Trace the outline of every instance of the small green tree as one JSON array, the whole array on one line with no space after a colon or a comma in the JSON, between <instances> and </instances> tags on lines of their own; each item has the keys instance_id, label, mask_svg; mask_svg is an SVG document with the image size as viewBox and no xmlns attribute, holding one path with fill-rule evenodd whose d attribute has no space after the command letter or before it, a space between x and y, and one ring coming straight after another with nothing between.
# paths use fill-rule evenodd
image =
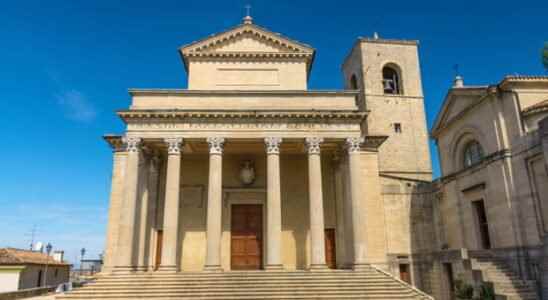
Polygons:
<instances>
[{"instance_id":1,"label":"small green tree","mask_svg":"<svg viewBox=\"0 0 548 300\"><path fill-rule=\"evenodd\" d=\"M461 300L495 300L495 294L492 286L485 283L483 283L477 287L480 296L474 297L474 287L463 280L460 279L455 281L455 295L456 299Z\"/></svg>"},{"instance_id":2,"label":"small green tree","mask_svg":"<svg viewBox=\"0 0 548 300\"><path fill-rule=\"evenodd\" d=\"M472 300L473 298L473 293L474 291L472 286L464 282L464 281L460 279L455 281L455 297L460 300Z\"/></svg>"},{"instance_id":3,"label":"small green tree","mask_svg":"<svg viewBox=\"0 0 548 300\"><path fill-rule=\"evenodd\" d=\"M542 62L545 69L548 73L548 42L545 42L544 45L542 52Z\"/></svg>"}]
</instances>

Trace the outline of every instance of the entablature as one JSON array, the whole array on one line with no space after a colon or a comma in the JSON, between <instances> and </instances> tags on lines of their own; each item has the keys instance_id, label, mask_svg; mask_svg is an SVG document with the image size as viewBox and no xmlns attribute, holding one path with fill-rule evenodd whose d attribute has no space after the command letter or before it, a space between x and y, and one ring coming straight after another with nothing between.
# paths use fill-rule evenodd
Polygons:
<instances>
[{"instance_id":1,"label":"entablature","mask_svg":"<svg viewBox=\"0 0 548 300\"><path fill-rule=\"evenodd\" d=\"M244 138L230 135L224 135L225 143L223 153L231 154L254 153L265 153L265 145L264 138ZM205 154L209 152L206 140L208 136L192 136L182 133L178 133L176 137L182 137L184 144L183 153L200 153ZM341 137L326 137L321 144L322 153L332 153L336 158L347 149L347 138ZM306 153L305 141L305 137L292 137L284 134L280 148L280 152L289 154L294 153ZM149 152L153 149L160 149L167 150L165 139L170 135L164 135L148 136L129 132L127 136L140 137L145 148ZM377 151L381 144L386 140L387 136L369 135L370 136L360 137L360 151ZM110 134L103 137L108 144L116 151L124 151L124 139L122 135L116 135Z\"/></svg>"},{"instance_id":2,"label":"entablature","mask_svg":"<svg viewBox=\"0 0 548 300\"><path fill-rule=\"evenodd\" d=\"M357 111L356 99L359 91L350 90L332 91L258 91L204 90L158 89L132 89L128 91L132 97L131 110L156 109L201 110L236 110L240 111L253 110L276 110L281 111L302 110L321 111L326 110Z\"/></svg>"}]
</instances>

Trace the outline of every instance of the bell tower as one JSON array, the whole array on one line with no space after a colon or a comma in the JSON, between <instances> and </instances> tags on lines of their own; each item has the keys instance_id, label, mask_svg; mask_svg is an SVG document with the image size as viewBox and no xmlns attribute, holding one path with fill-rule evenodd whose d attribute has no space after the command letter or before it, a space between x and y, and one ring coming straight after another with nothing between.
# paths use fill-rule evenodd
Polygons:
<instances>
[{"instance_id":1,"label":"bell tower","mask_svg":"<svg viewBox=\"0 0 548 300\"><path fill-rule=\"evenodd\" d=\"M432 173L428 141L428 135L425 112L418 53L418 41L380 39L377 34L372 38L359 38L354 45L342 66L346 89L360 89L359 104L360 109L369 111L365 132L372 135L385 135L389 137L379 150L379 171L384 174L399 177L422 180L431 180Z\"/></svg>"}]
</instances>

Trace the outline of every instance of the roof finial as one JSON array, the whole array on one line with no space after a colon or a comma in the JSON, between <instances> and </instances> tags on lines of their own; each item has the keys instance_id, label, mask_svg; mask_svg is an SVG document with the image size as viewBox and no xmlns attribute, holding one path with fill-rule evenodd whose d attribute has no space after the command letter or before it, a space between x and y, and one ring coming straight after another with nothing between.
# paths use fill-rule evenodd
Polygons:
<instances>
[{"instance_id":1,"label":"roof finial","mask_svg":"<svg viewBox=\"0 0 548 300\"><path fill-rule=\"evenodd\" d=\"M247 4L248 5L245 5L246 12L246 16L243 19L243 23L246 24L252 24L253 19L250 15L251 5Z\"/></svg>"},{"instance_id":2,"label":"roof finial","mask_svg":"<svg viewBox=\"0 0 548 300\"><path fill-rule=\"evenodd\" d=\"M463 78L459 73L459 66L460 65L456 64L454 66L455 73L455 77L453 83L453 88L459 88L464 87L464 82Z\"/></svg>"}]
</instances>

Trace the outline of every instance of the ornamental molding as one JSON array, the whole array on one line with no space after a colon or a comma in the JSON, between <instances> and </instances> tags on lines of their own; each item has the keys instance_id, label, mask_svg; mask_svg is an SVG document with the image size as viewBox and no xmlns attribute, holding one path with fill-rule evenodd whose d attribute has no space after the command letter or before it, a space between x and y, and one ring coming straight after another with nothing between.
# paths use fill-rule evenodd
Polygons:
<instances>
[{"instance_id":1,"label":"ornamental molding","mask_svg":"<svg viewBox=\"0 0 548 300\"><path fill-rule=\"evenodd\" d=\"M138 137L128 136L124 136L122 139L123 141L126 146L126 151L130 153L137 153L140 151L142 139Z\"/></svg>"},{"instance_id":2,"label":"ornamental molding","mask_svg":"<svg viewBox=\"0 0 548 300\"><path fill-rule=\"evenodd\" d=\"M118 115L127 123L137 119L150 119L163 120L167 119L174 120L185 120L192 121L205 120L209 121L214 120L224 120L234 122L234 119L245 120L250 120L256 122L268 121L273 122L288 122L292 120L304 121L313 120L317 120L323 122L326 120L335 120L346 121L353 120L360 122L366 118L368 112L336 111L314 111L290 112L292 111L281 112L263 111L265 112L249 111L183 111L141 110L127 110L125 111L118 111Z\"/></svg>"},{"instance_id":3,"label":"ornamental molding","mask_svg":"<svg viewBox=\"0 0 548 300\"><path fill-rule=\"evenodd\" d=\"M226 122L222 121L218 122L168 122L160 120L149 120L142 122L132 122L127 124L127 130L205 130L217 130L221 129L226 130L278 130L283 131L306 130L318 130L341 131L352 131L359 130L359 123L339 123L301 122L287 123L281 122L263 122L259 123L255 122Z\"/></svg>"},{"instance_id":4,"label":"ornamental molding","mask_svg":"<svg viewBox=\"0 0 548 300\"><path fill-rule=\"evenodd\" d=\"M171 137L169 138L165 138L164 140L168 147L168 154L174 154L176 155L181 153L182 147L181 147L183 143L183 138L179 137Z\"/></svg>"},{"instance_id":5,"label":"ornamental molding","mask_svg":"<svg viewBox=\"0 0 548 300\"><path fill-rule=\"evenodd\" d=\"M314 53L314 49L308 45L285 37L278 33L275 33L254 24L242 24L223 32L215 34L206 38L181 47L178 49L184 57L197 53L216 53L215 50L233 41L236 41L242 38L251 38L277 48L284 53L304 53L312 55Z\"/></svg>"},{"instance_id":6,"label":"ornamental molding","mask_svg":"<svg viewBox=\"0 0 548 300\"><path fill-rule=\"evenodd\" d=\"M361 144L366 140L362 137L350 137L345 140L345 145L347 150L349 154L361 152Z\"/></svg>"},{"instance_id":7,"label":"ornamental molding","mask_svg":"<svg viewBox=\"0 0 548 300\"><path fill-rule=\"evenodd\" d=\"M112 148L113 152L121 152L125 151L126 147L124 140L122 136L110 134L108 135L103 136L103 138L109 145Z\"/></svg>"},{"instance_id":8,"label":"ornamental molding","mask_svg":"<svg viewBox=\"0 0 548 300\"><path fill-rule=\"evenodd\" d=\"M362 146L364 148L372 150L377 151L380 146L388 139L388 136L382 135L369 135L364 138Z\"/></svg>"},{"instance_id":9,"label":"ornamental molding","mask_svg":"<svg viewBox=\"0 0 548 300\"><path fill-rule=\"evenodd\" d=\"M209 145L209 150L210 154L222 154L224 146L225 138L219 137L209 137L207 138L207 142Z\"/></svg>"},{"instance_id":10,"label":"ornamental molding","mask_svg":"<svg viewBox=\"0 0 548 300\"><path fill-rule=\"evenodd\" d=\"M185 57L190 58L196 58L203 59L206 61L210 60L223 59L224 62L227 58L232 59L258 59L262 58L277 59L307 59L312 58L313 55L310 53L301 53L279 52L232 52L224 51L222 52L197 52L185 54Z\"/></svg>"},{"instance_id":11,"label":"ornamental molding","mask_svg":"<svg viewBox=\"0 0 548 300\"><path fill-rule=\"evenodd\" d=\"M282 138L278 137L267 137L263 140L265 141L266 149L267 154L279 154L280 150L279 148L282 141Z\"/></svg>"},{"instance_id":12,"label":"ornamental molding","mask_svg":"<svg viewBox=\"0 0 548 300\"><path fill-rule=\"evenodd\" d=\"M308 154L320 154L321 151L320 144L325 140L321 137L308 137L306 138L305 139L305 144Z\"/></svg>"}]
</instances>

